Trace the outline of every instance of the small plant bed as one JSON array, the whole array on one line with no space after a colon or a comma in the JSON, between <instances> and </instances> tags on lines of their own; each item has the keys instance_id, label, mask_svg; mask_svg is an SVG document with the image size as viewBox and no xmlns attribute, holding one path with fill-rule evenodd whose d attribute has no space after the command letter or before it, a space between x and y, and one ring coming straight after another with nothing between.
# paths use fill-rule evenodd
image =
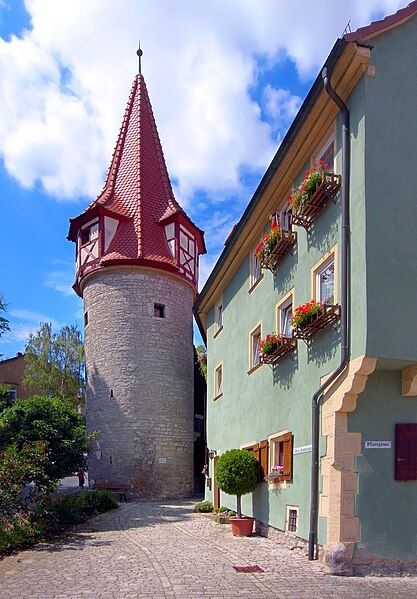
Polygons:
<instances>
[{"instance_id":1,"label":"small plant bed","mask_svg":"<svg viewBox=\"0 0 417 599\"><path fill-rule=\"evenodd\" d=\"M196 503L194 506L194 512L199 513L212 513L213 511L213 504L209 501L203 501Z\"/></svg>"},{"instance_id":2,"label":"small plant bed","mask_svg":"<svg viewBox=\"0 0 417 599\"><path fill-rule=\"evenodd\" d=\"M293 350L296 344L296 340L292 337L279 335L273 333L266 336L266 338L260 342L260 358L262 363L273 365L277 363L282 356Z\"/></svg>"},{"instance_id":3,"label":"small plant bed","mask_svg":"<svg viewBox=\"0 0 417 599\"><path fill-rule=\"evenodd\" d=\"M236 516L236 514L234 511L225 509L227 511L217 512L214 517L214 521L218 524L229 524L232 517Z\"/></svg>"},{"instance_id":4,"label":"small plant bed","mask_svg":"<svg viewBox=\"0 0 417 599\"><path fill-rule=\"evenodd\" d=\"M287 199L289 208L292 212L292 223L308 229L327 202L335 196L341 185L341 175L330 172L330 167L321 160L306 171L304 180L297 188L292 190Z\"/></svg>"},{"instance_id":5,"label":"small plant bed","mask_svg":"<svg viewBox=\"0 0 417 599\"><path fill-rule=\"evenodd\" d=\"M292 317L292 321L294 329L293 334L295 338L306 340L312 337L318 331L332 324L338 320L340 316L340 305L321 304L314 301L311 301L296 308Z\"/></svg>"},{"instance_id":6,"label":"small plant bed","mask_svg":"<svg viewBox=\"0 0 417 599\"><path fill-rule=\"evenodd\" d=\"M256 257L258 258L260 265L263 269L267 269L274 273L277 268L278 264L296 242L296 233L289 230L283 230L276 219L273 218L270 229L262 238L255 250Z\"/></svg>"}]
</instances>

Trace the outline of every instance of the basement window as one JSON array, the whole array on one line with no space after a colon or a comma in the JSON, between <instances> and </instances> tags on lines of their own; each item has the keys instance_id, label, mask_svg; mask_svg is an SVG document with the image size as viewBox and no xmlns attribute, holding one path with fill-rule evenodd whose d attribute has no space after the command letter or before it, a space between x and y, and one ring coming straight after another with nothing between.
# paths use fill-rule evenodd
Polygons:
<instances>
[{"instance_id":1,"label":"basement window","mask_svg":"<svg viewBox=\"0 0 417 599\"><path fill-rule=\"evenodd\" d=\"M287 507L286 530L289 532L296 533L298 529L298 516L299 508L295 506L287 506Z\"/></svg>"},{"instance_id":2,"label":"basement window","mask_svg":"<svg viewBox=\"0 0 417 599\"><path fill-rule=\"evenodd\" d=\"M161 304L154 304L154 316L158 318L165 318L165 306Z\"/></svg>"}]
</instances>

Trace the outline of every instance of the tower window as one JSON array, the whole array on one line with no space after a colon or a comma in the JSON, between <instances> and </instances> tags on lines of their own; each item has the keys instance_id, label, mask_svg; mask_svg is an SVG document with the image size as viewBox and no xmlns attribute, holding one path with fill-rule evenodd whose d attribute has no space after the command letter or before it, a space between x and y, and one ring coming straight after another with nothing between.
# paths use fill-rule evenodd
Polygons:
<instances>
[{"instance_id":1,"label":"tower window","mask_svg":"<svg viewBox=\"0 0 417 599\"><path fill-rule=\"evenodd\" d=\"M154 316L158 318L165 318L165 306L161 304L156 304L155 302L154 307Z\"/></svg>"},{"instance_id":2,"label":"tower window","mask_svg":"<svg viewBox=\"0 0 417 599\"><path fill-rule=\"evenodd\" d=\"M84 326L87 326L88 324L88 312L87 310L84 314Z\"/></svg>"}]
</instances>

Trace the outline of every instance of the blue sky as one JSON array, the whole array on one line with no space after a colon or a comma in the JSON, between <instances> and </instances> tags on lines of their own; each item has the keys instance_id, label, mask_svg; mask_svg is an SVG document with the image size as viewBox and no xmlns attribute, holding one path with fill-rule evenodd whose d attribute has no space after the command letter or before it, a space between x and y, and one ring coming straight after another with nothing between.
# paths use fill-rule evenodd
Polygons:
<instances>
[{"instance_id":1,"label":"blue sky","mask_svg":"<svg viewBox=\"0 0 417 599\"><path fill-rule=\"evenodd\" d=\"M206 278L223 246L224 240L244 209L332 45L350 18L356 27L406 4L397 0L353 1L348 9L335 0L318 1L317 14L303 17L299 2L274 2L234 2L226 4L215 0L207 8L187 0L178 2L174 13L168 0L158 2L122 0L118 3L103 0L99 10L78 0L72 2L45 0L0 0L0 199L2 230L0 241L1 276L0 291L7 301L11 332L0 339L0 354L7 358L24 349L29 333L48 320L56 327L77 322L81 326L81 301L71 290L74 274L74 247L66 238L69 218L78 214L101 188L136 67L135 49L138 37L142 39L144 71L176 196L196 223L205 230L208 253L201 267Z\"/></svg>"}]
</instances>

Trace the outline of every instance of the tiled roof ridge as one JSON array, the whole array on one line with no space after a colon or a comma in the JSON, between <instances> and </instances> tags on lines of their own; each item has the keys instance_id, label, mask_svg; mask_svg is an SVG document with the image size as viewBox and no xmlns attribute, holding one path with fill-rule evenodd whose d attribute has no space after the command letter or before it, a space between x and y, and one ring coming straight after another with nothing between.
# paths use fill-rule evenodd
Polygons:
<instances>
[{"instance_id":1,"label":"tiled roof ridge","mask_svg":"<svg viewBox=\"0 0 417 599\"><path fill-rule=\"evenodd\" d=\"M343 36L347 42L355 42L372 36L396 25L397 25L410 18L417 12L417 0L414 0L405 7L400 9L394 13L383 18L383 19L371 22L369 25L359 28L355 31Z\"/></svg>"},{"instance_id":2,"label":"tiled roof ridge","mask_svg":"<svg viewBox=\"0 0 417 599\"><path fill-rule=\"evenodd\" d=\"M159 163L159 169L161 174L163 174L163 182L169 207L173 213L183 210L176 200L173 193L163 149L159 134L157 128L152 106L147 89L146 83L142 75L140 75L141 80L147 99L147 104L150 113L149 118L151 125L152 132L157 150L157 154ZM140 107L143 109L145 105Z\"/></svg>"}]
</instances>

